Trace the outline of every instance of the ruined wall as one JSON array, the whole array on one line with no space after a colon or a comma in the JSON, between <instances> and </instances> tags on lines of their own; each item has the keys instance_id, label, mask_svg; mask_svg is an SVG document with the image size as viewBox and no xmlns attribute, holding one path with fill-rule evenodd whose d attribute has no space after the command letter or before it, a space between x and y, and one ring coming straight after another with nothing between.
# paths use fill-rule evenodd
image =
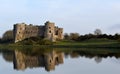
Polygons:
<instances>
[{"instance_id":1,"label":"ruined wall","mask_svg":"<svg viewBox=\"0 0 120 74\"><path fill-rule=\"evenodd\" d=\"M45 26L39 26L39 36L44 37L45 30Z\"/></svg>"},{"instance_id":2,"label":"ruined wall","mask_svg":"<svg viewBox=\"0 0 120 74\"><path fill-rule=\"evenodd\" d=\"M23 35L25 35L23 37L25 38L34 37L39 35L39 30L38 26L26 25L24 31Z\"/></svg>"},{"instance_id":3,"label":"ruined wall","mask_svg":"<svg viewBox=\"0 0 120 74\"><path fill-rule=\"evenodd\" d=\"M60 40L63 39L63 28L61 28L55 27L55 36L56 40Z\"/></svg>"},{"instance_id":4,"label":"ruined wall","mask_svg":"<svg viewBox=\"0 0 120 74\"><path fill-rule=\"evenodd\" d=\"M17 23L19 24L15 24L14 27L14 37L15 43L19 41L24 40L26 38L39 36L40 35L39 32L39 26L33 26L32 24L28 25L24 23Z\"/></svg>"},{"instance_id":5,"label":"ruined wall","mask_svg":"<svg viewBox=\"0 0 120 74\"><path fill-rule=\"evenodd\" d=\"M26 38L32 37L41 36L45 38L54 42L55 41L59 39L63 39L63 28L59 28L55 26L55 23L50 23L52 22L47 21L44 26L33 26L32 24L28 25L24 23L18 23L14 25L14 41L15 43L25 39Z\"/></svg>"}]
</instances>

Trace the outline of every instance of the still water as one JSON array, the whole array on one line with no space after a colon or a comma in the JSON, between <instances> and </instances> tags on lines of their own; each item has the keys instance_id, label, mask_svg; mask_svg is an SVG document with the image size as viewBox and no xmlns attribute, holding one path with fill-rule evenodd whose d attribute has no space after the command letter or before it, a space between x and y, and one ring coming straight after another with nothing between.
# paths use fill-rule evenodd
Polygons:
<instances>
[{"instance_id":1,"label":"still water","mask_svg":"<svg viewBox=\"0 0 120 74\"><path fill-rule=\"evenodd\" d=\"M0 52L0 73L3 74L120 74L120 50L118 49L91 49L85 48L69 49L65 48L67 49L58 48L60 49L55 49L51 48L53 49L26 49L22 50L16 49L1 49Z\"/></svg>"}]
</instances>

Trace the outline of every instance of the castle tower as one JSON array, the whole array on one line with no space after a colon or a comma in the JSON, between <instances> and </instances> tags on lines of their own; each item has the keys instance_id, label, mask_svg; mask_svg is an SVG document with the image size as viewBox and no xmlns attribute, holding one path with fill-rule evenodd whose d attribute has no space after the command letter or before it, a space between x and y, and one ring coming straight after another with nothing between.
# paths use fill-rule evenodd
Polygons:
<instances>
[{"instance_id":1,"label":"castle tower","mask_svg":"<svg viewBox=\"0 0 120 74\"><path fill-rule=\"evenodd\" d=\"M19 24L14 24L14 41L15 43L19 41L23 40L24 36L25 25L27 24L24 23L17 23Z\"/></svg>"},{"instance_id":2,"label":"castle tower","mask_svg":"<svg viewBox=\"0 0 120 74\"><path fill-rule=\"evenodd\" d=\"M45 38L54 42L55 40L55 36L54 38L55 32L55 24L48 21L45 23L45 32L44 36Z\"/></svg>"},{"instance_id":3,"label":"castle tower","mask_svg":"<svg viewBox=\"0 0 120 74\"><path fill-rule=\"evenodd\" d=\"M62 41L63 37L63 28L59 28L58 33L58 39L61 39Z\"/></svg>"}]
</instances>

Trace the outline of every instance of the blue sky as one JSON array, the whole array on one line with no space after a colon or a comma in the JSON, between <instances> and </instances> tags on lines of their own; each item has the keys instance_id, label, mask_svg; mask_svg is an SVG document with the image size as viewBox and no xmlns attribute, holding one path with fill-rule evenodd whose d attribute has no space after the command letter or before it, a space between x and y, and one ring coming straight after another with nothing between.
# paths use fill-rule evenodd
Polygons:
<instances>
[{"instance_id":1,"label":"blue sky","mask_svg":"<svg viewBox=\"0 0 120 74\"><path fill-rule=\"evenodd\" d=\"M31 24L36 24L41 25L45 23L48 20L52 22L55 22L56 24L57 25L64 28L64 32L70 33L71 32L77 32L81 34L84 34L93 33L93 31L97 28L101 29L103 33L111 34L120 33L120 0L0 0L0 36L2 36L2 35L6 30L13 29L13 24L18 23L24 22L28 24L33 23Z\"/></svg>"}]
</instances>

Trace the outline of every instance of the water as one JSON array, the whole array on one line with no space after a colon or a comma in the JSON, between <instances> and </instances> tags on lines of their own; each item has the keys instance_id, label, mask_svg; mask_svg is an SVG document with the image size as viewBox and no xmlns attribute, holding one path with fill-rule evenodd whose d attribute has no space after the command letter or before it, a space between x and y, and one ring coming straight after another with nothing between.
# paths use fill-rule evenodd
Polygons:
<instances>
[{"instance_id":1,"label":"water","mask_svg":"<svg viewBox=\"0 0 120 74\"><path fill-rule=\"evenodd\" d=\"M71 48L73 49L43 49L34 49L28 50L30 49L20 50L10 50L12 49L6 50L1 50L0 53L0 73L3 74L120 74L120 50L118 49L89 49L83 48L75 49Z\"/></svg>"}]
</instances>

